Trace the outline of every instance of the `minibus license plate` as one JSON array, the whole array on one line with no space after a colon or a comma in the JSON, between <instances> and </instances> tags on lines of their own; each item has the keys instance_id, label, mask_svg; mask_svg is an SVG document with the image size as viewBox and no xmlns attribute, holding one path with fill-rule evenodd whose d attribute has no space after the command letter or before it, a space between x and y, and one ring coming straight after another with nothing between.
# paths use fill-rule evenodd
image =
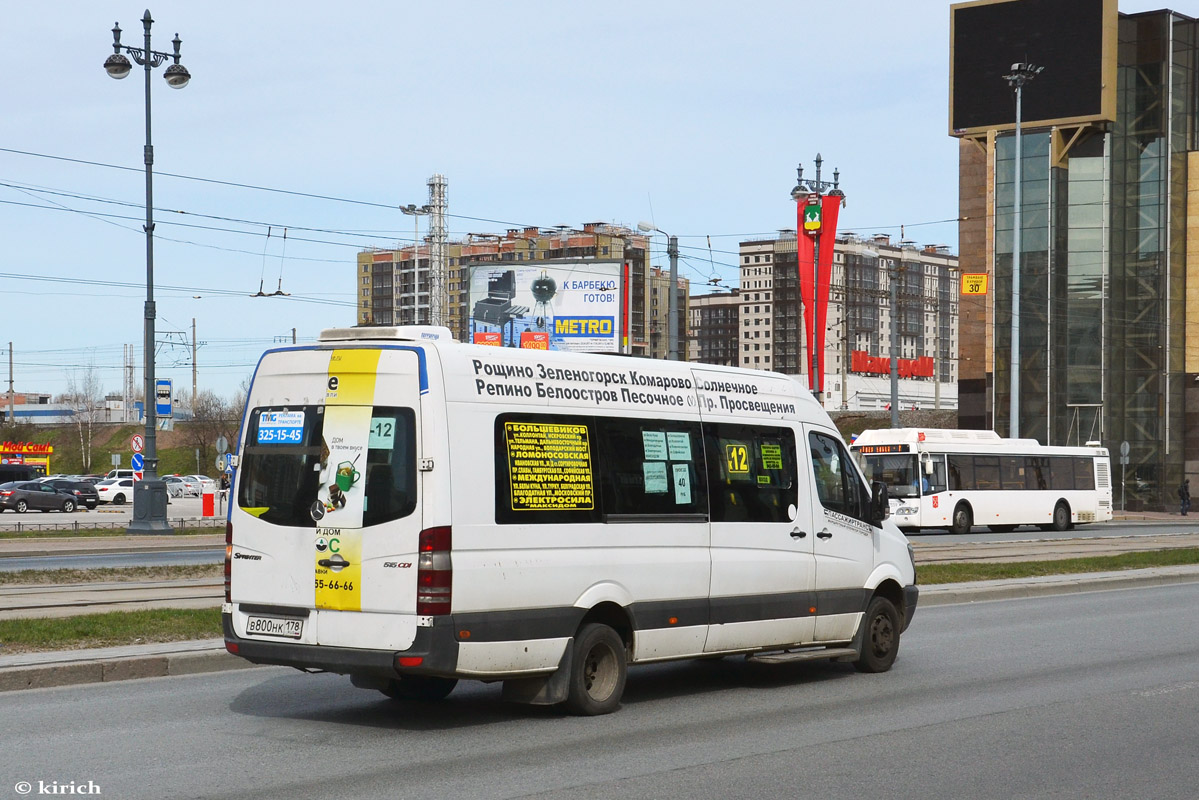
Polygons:
<instances>
[{"instance_id":1,"label":"minibus license plate","mask_svg":"<svg viewBox=\"0 0 1199 800\"><path fill-rule=\"evenodd\" d=\"M275 636L298 639L302 636L303 619L250 616L247 619L246 633L256 635Z\"/></svg>"}]
</instances>

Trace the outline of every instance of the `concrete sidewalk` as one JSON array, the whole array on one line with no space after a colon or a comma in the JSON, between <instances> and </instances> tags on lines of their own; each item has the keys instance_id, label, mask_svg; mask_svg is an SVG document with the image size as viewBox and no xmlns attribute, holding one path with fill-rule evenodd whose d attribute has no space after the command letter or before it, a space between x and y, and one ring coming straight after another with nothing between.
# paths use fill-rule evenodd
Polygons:
<instances>
[{"instance_id":1,"label":"concrete sidewalk","mask_svg":"<svg viewBox=\"0 0 1199 800\"><path fill-rule=\"evenodd\" d=\"M256 666L226 653L222 639L203 640L92 649L0 655L0 691L41 688L251 668ZM921 586L918 608L962 603L1176 584L1199 581L1199 564L1149 569Z\"/></svg>"}]
</instances>

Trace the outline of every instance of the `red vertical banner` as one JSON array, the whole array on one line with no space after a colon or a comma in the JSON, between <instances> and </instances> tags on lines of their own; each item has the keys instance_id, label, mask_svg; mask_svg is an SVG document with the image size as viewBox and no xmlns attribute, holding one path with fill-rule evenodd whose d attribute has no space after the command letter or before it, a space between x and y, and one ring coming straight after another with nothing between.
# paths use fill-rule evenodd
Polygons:
<instances>
[{"instance_id":1,"label":"red vertical banner","mask_svg":"<svg viewBox=\"0 0 1199 800\"><path fill-rule=\"evenodd\" d=\"M810 368L811 363L810 356L813 344L815 283L814 278L815 253L814 248L815 238L804 230L806 203L797 203L797 277L799 290L803 305L803 323L805 328L808 358L806 363L798 363L797 374L802 374L805 370L809 372L809 387L814 389L816 384ZM801 361L801 348L799 347L798 324L797 319L796 344L797 361Z\"/></svg>"},{"instance_id":2,"label":"red vertical banner","mask_svg":"<svg viewBox=\"0 0 1199 800\"><path fill-rule=\"evenodd\" d=\"M622 275L622 290L621 310L622 318L621 322L622 342L620 352L625 353L632 352L629 346L630 338L630 297L631 293L630 272L630 263L626 261L623 266Z\"/></svg>"},{"instance_id":3,"label":"red vertical banner","mask_svg":"<svg viewBox=\"0 0 1199 800\"><path fill-rule=\"evenodd\" d=\"M842 199L840 195L833 194L821 197L822 209L821 227L819 232L820 242L818 257L818 274L815 307L816 314L815 325L815 343L818 365L814 388L823 392L823 381L825 370L825 338L833 259L835 247L837 218Z\"/></svg>"}]
</instances>

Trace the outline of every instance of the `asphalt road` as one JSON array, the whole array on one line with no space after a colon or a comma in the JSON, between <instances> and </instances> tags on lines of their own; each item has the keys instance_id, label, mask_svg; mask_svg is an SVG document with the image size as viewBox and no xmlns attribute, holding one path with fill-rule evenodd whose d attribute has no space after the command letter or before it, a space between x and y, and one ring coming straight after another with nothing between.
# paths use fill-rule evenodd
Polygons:
<instances>
[{"instance_id":1,"label":"asphalt road","mask_svg":"<svg viewBox=\"0 0 1199 800\"><path fill-rule=\"evenodd\" d=\"M864 676L843 665L750 666L738 659L649 666L632 670L622 710L603 718L572 718L550 709L504 705L497 685L461 684L445 703L431 705L399 704L351 686L343 676L307 675L275 668L7 693L0 697L0 735L6 746L0 765L0 793L23 781L92 784L109 798L478 798L563 798L898 797L955 800L963 798L1193 798L1199 781L1199 638L1188 626L1185 610L1199 604L1199 583L1167 587L923 608L903 640L900 658L891 673Z\"/></svg>"}]
</instances>

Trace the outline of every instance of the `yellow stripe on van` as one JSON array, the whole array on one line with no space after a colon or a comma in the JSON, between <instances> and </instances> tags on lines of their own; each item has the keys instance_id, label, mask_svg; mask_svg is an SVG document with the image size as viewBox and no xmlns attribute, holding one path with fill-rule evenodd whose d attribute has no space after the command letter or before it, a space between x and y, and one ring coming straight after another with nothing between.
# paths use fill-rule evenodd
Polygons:
<instances>
[{"instance_id":1,"label":"yellow stripe on van","mask_svg":"<svg viewBox=\"0 0 1199 800\"><path fill-rule=\"evenodd\" d=\"M326 405L374 405L374 400L378 363L382 352L377 349L354 349L334 350L330 358L326 391Z\"/></svg>"}]
</instances>

